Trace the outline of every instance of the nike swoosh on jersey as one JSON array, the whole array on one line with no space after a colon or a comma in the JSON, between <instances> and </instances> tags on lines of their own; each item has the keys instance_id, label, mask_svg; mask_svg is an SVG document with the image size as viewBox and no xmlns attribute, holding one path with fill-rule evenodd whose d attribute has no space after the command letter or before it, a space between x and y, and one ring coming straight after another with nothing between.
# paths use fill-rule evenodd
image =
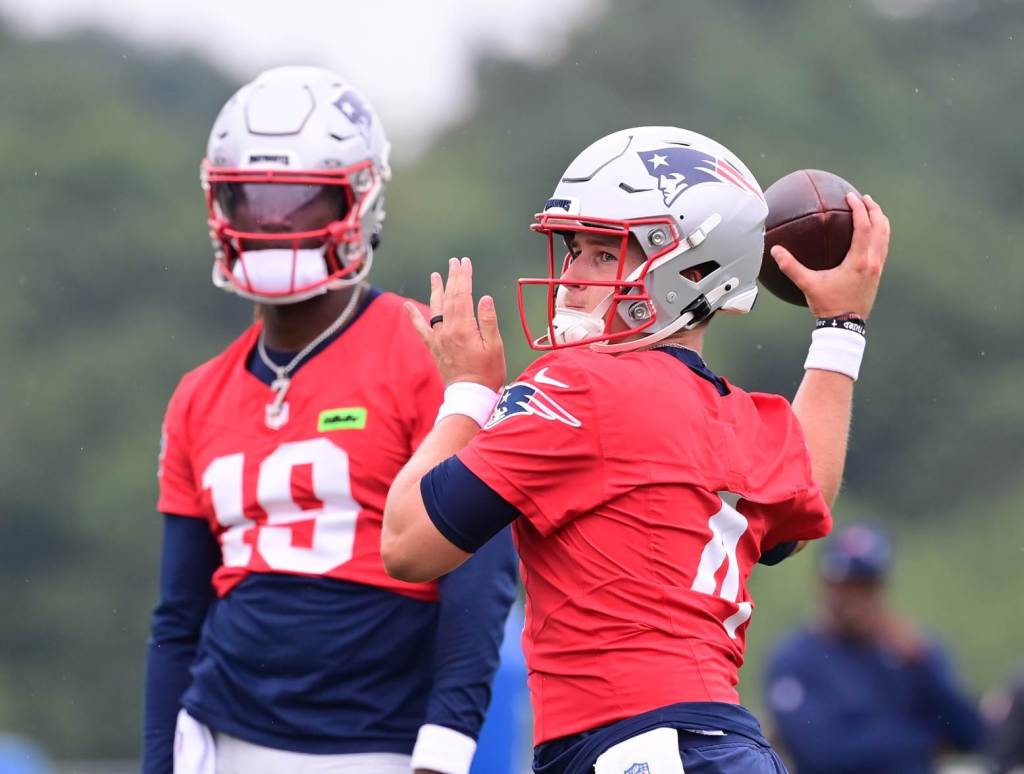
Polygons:
<instances>
[{"instance_id":1,"label":"nike swoosh on jersey","mask_svg":"<svg viewBox=\"0 0 1024 774\"><path fill-rule=\"evenodd\" d=\"M532 379L538 383L564 388L569 388L569 385L555 379L546 375L549 367L544 367L537 372Z\"/></svg>"}]
</instances>

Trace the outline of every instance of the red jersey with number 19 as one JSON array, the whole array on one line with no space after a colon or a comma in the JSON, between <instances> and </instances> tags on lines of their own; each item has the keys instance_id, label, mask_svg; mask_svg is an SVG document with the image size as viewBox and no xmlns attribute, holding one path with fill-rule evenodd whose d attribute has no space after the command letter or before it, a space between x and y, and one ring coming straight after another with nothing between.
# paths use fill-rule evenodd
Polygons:
<instances>
[{"instance_id":1,"label":"red jersey with number 19","mask_svg":"<svg viewBox=\"0 0 1024 774\"><path fill-rule=\"evenodd\" d=\"M788 403L779 396L743 392L710 373L694 352L689 365L678 350L646 351L614 356L577 348L543 356L506 390L490 422L458 456L470 470L522 513L514 527L527 597L527 621L523 636L535 717L535 745L680 702L739 702L736 687L743 658L745 630L754 608L745 584L761 553L783 542L823 537L831 527L831 514L811 476L809 458L799 424Z\"/></svg>"},{"instance_id":2,"label":"red jersey with number 19","mask_svg":"<svg viewBox=\"0 0 1024 774\"><path fill-rule=\"evenodd\" d=\"M388 577L380 557L382 510L392 480L433 425L444 387L430 354L407 319L400 297L386 292L374 298L356 320L318 354L295 371L287 396L287 421L278 429L269 428L264 418L275 392L246 368L262 327L255 323L217 357L185 375L172 397L164 424L158 511L206 519L221 544L223 563L212 579L219 595L224 596L251 571L329 577L387 589L419 600L436 601L436 584L410 584Z\"/></svg>"}]
</instances>

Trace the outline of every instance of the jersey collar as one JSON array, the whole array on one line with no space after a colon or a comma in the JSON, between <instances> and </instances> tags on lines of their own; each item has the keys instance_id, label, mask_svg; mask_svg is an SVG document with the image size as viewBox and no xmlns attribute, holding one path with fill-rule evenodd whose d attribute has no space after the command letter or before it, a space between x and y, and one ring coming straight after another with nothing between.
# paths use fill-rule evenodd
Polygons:
<instances>
[{"instance_id":1,"label":"jersey collar","mask_svg":"<svg viewBox=\"0 0 1024 774\"><path fill-rule=\"evenodd\" d=\"M696 374L714 385L721 397L731 394L726 381L710 370L699 354L695 350L673 346L661 346L652 348L656 351L664 353L680 361Z\"/></svg>"},{"instance_id":2,"label":"jersey collar","mask_svg":"<svg viewBox=\"0 0 1024 774\"><path fill-rule=\"evenodd\" d=\"M348 328L358 320L372 302L383 292L375 287L370 287L356 312L346 324L312 350L290 373L291 378L309 362L341 336ZM272 384L276 376L258 355L255 344L246 359L246 368L261 381L268 385ZM297 353L273 349L266 347L267 356L275 363L284 367Z\"/></svg>"}]
</instances>

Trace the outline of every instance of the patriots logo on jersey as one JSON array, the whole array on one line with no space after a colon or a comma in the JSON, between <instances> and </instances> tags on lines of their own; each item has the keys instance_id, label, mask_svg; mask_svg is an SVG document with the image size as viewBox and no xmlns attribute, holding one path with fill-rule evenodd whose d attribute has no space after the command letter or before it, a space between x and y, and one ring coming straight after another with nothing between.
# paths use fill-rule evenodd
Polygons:
<instances>
[{"instance_id":1,"label":"patriots logo on jersey","mask_svg":"<svg viewBox=\"0 0 1024 774\"><path fill-rule=\"evenodd\" d=\"M513 416L520 415L535 416L548 421L558 421L573 427L580 427L582 423L540 388L525 382L515 382L505 388L498 403L484 429L490 428Z\"/></svg>"},{"instance_id":2,"label":"patriots logo on jersey","mask_svg":"<svg viewBox=\"0 0 1024 774\"><path fill-rule=\"evenodd\" d=\"M650 774L650 770L647 763L634 763L630 768L624 771L624 774Z\"/></svg>"},{"instance_id":3,"label":"patriots logo on jersey","mask_svg":"<svg viewBox=\"0 0 1024 774\"><path fill-rule=\"evenodd\" d=\"M761 195L754 185L749 183L741 172L724 159L717 159L709 154L692 148L677 146L672 146L637 154L643 162L648 173L658 181L658 188L662 193L665 206L670 206L689 188L706 182L725 182L761 198Z\"/></svg>"}]
</instances>

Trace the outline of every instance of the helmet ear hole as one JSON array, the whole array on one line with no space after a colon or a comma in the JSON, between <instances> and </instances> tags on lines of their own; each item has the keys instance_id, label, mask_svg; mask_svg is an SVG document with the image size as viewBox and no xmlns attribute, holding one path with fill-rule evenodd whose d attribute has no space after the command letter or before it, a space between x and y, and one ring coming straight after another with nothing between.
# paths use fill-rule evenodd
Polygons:
<instances>
[{"instance_id":1,"label":"helmet ear hole","mask_svg":"<svg viewBox=\"0 0 1024 774\"><path fill-rule=\"evenodd\" d=\"M680 275L692 282L696 283L708 276L712 273L720 268L720 264L714 261L707 261L680 271Z\"/></svg>"}]
</instances>

